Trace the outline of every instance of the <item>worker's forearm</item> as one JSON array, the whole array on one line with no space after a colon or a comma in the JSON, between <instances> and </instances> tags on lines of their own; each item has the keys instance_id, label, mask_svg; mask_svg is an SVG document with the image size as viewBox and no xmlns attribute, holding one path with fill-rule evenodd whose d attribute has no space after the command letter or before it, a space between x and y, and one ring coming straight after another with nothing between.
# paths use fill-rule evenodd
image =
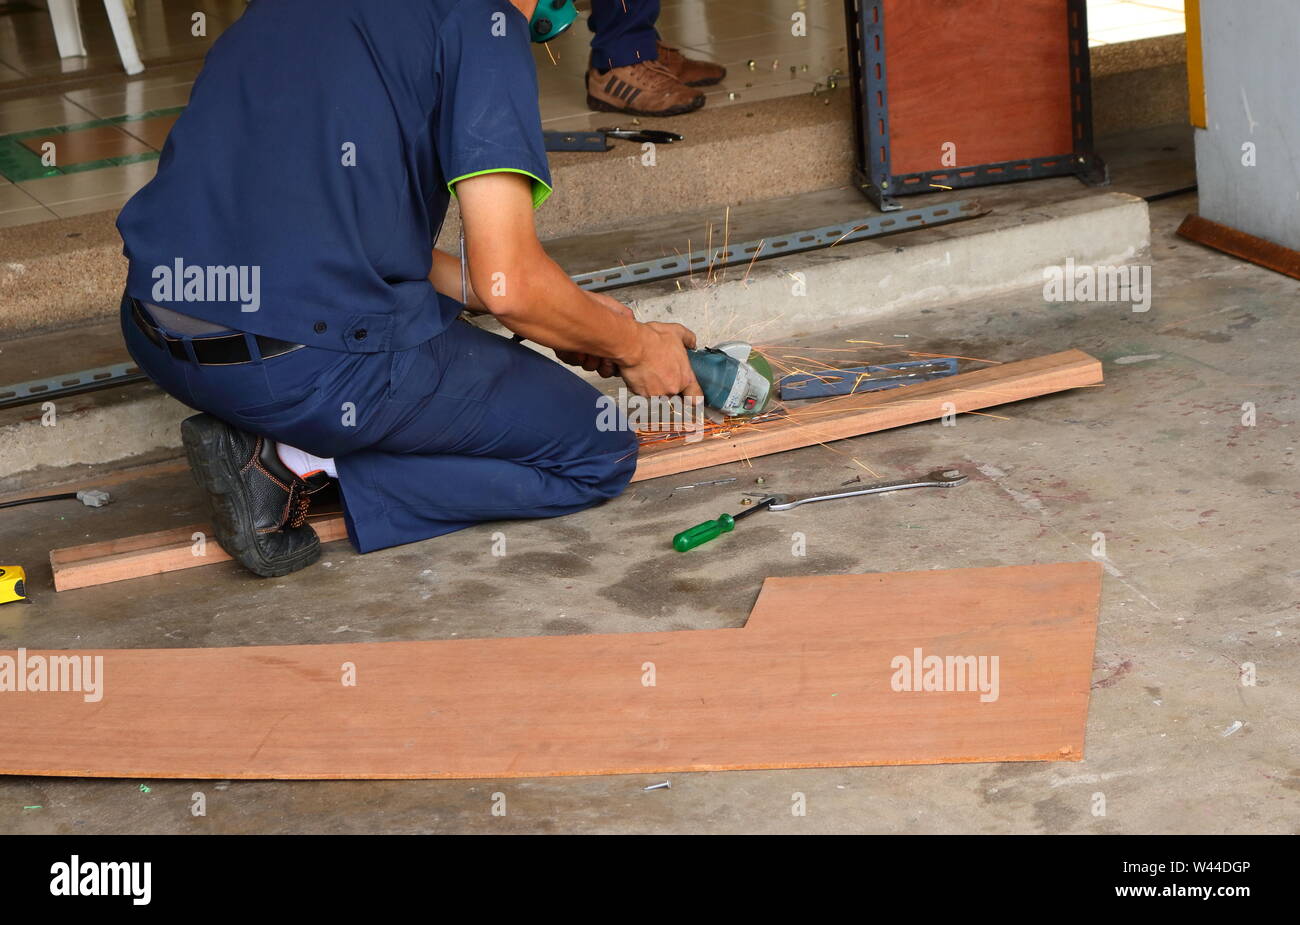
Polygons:
<instances>
[{"instance_id":1,"label":"worker's forearm","mask_svg":"<svg viewBox=\"0 0 1300 925\"><path fill-rule=\"evenodd\" d=\"M456 256L434 249L432 253L432 267L428 278L437 292L462 302L462 283L460 259ZM486 307L478 297L467 277L465 283L469 295L463 302L470 311L482 312L487 311Z\"/></svg>"},{"instance_id":2,"label":"worker's forearm","mask_svg":"<svg viewBox=\"0 0 1300 925\"><path fill-rule=\"evenodd\" d=\"M510 330L540 344L557 350L589 354L610 359L621 365L629 366L641 362L643 350L640 326L633 318L613 312L576 286L562 269L539 248L510 262L514 269L484 273L471 262L470 273L478 283L488 310Z\"/></svg>"}]
</instances>

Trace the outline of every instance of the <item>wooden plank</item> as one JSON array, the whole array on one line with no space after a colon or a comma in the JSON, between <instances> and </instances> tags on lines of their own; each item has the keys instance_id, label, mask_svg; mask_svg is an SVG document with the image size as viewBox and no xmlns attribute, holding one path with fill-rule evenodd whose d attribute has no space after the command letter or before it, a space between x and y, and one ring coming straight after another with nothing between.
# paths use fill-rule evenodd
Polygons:
<instances>
[{"instance_id":1,"label":"wooden plank","mask_svg":"<svg viewBox=\"0 0 1300 925\"><path fill-rule=\"evenodd\" d=\"M1081 351L1071 350L1034 359L1014 362L889 391L851 395L816 404L817 415L746 426L730 438L647 446L640 455L634 480L647 479L741 460L939 418L949 411L966 412L1072 388L1102 383L1102 363Z\"/></svg>"},{"instance_id":2,"label":"wooden plank","mask_svg":"<svg viewBox=\"0 0 1300 925\"><path fill-rule=\"evenodd\" d=\"M1193 241L1293 278L1300 279L1300 252L1268 240L1194 214L1189 214L1179 228L1177 234Z\"/></svg>"},{"instance_id":3,"label":"wooden plank","mask_svg":"<svg viewBox=\"0 0 1300 925\"><path fill-rule=\"evenodd\" d=\"M103 656L101 698L91 703L79 692L5 692L0 719L0 773L49 776L252 779L476 778L996 761L1079 760L1083 755L1101 568L1081 563L768 580L745 628L633 634L233 648L75 651L59 655ZM896 690L897 657L913 657L918 648L923 656L999 658L996 697L987 700L976 690ZM346 664L354 665L356 684L342 684ZM654 685L643 683L652 662Z\"/></svg>"},{"instance_id":4,"label":"wooden plank","mask_svg":"<svg viewBox=\"0 0 1300 925\"><path fill-rule=\"evenodd\" d=\"M884 9L891 171L900 174L942 169L945 145L954 145L956 165L967 166L1070 154L1073 150L1067 8L1065 0L886 0Z\"/></svg>"},{"instance_id":5,"label":"wooden plank","mask_svg":"<svg viewBox=\"0 0 1300 925\"><path fill-rule=\"evenodd\" d=\"M708 439L694 444L676 440L642 448L633 482L752 458L942 417L950 411L964 412L1102 382L1101 362L1080 351L1071 350L1029 360L1013 362L891 391L851 395L818 403L816 416L799 422L796 417L742 428L733 437ZM196 530L212 536L205 524L147 535L51 551L51 564L57 591L67 590L198 566L230 559L214 542L207 542L205 556L194 556L190 537ZM330 514L311 520L323 543L346 538L346 529L342 515Z\"/></svg>"},{"instance_id":6,"label":"wooden plank","mask_svg":"<svg viewBox=\"0 0 1300 925\"><path fill-rule=\"evenodd\" d=\"M211 525L202 523L148 534L52 550L50 558L56 591L63 591L227 561L232 558L216 543ZM341 540L347 537L343 515L331 513L310 518L310 522L323 543ZM194 538L200 532L205 540L200 544Z\"/></svg>"}]
</instances>

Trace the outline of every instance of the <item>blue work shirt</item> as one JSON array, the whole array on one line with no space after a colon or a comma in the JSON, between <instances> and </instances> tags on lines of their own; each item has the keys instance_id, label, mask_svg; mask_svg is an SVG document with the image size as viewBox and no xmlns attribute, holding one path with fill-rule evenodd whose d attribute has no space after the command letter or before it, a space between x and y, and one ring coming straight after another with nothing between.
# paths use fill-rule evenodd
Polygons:
<instances>
[{"instance_id":1,"label":"blue work shirt","mask_svg":"<svg viewBox=\"0 0 1300 925\"><path fill-rule=\"evenodd\" d=\"M533 177L535 206L551 192L527 19L506 0L255 0L215 43L163 148L156 176L125 205L117 222L129 260L128 295L227 327L328 349L367 352L408 349L442 332L462 308L458 301L437 295L428 279L432 249L457 180L483 172L514 171Z\"/></svg>"}]
</instances>

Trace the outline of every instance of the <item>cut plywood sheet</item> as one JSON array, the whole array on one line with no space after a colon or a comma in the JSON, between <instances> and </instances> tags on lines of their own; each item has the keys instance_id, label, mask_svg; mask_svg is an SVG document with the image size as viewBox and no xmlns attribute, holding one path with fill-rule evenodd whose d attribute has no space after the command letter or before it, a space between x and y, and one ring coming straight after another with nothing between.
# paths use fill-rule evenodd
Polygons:
<instances>
[{"instance_id":1,"label":"cut plywood sheet","mask_svg":"<svg viewBox=\"0 0 1300 925\"><path fill-rule=\"evenodd\" d=\"M24 775L220 779L477 778L994 761L1082 759L1101 571L1096 562L1066 564L767 580L745 628L633 634L267 647L0 654L0 685L12 688L19 659L55 655L102 657L100 697L78 692L0 692L0 772ZM899 690L899 659L919 656L922 679L927 657L995 659L996 688L977 690L978 669L964 690Z\"/></svg>"}]
</instances>

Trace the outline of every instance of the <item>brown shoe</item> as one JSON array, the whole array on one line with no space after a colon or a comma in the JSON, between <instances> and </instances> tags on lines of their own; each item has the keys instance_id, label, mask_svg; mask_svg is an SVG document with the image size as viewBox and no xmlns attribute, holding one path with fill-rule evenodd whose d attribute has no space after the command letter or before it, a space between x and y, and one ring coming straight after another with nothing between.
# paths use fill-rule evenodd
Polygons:
<instances>
[{"instance_id":1,"label":"brown shoe","mask_svg":"<svg viewBox=\"0 0 1300 925\"><path fill-rule=\"evenodd\" d=\"M597 111L625 113L638 116L664 117L690 112L704 105L704 95L685 86L667 68L657 61L643 61L633 65L613 68L603 73L591 67L587 75L587 102L590 109Z\"/></svg>"},{"instance_id":2,"label":"brown shoe","mask_svg":"<svg viewBox=\"0 0 1300 925\"><path fill-rule=\"evenodd\" d=\"M680 82L689 87L711 86L720 82L726 75L726 68L714 63L688 58L676 48L658 42L658 61L677 77Z\"/></svg>"}]
</instances>

